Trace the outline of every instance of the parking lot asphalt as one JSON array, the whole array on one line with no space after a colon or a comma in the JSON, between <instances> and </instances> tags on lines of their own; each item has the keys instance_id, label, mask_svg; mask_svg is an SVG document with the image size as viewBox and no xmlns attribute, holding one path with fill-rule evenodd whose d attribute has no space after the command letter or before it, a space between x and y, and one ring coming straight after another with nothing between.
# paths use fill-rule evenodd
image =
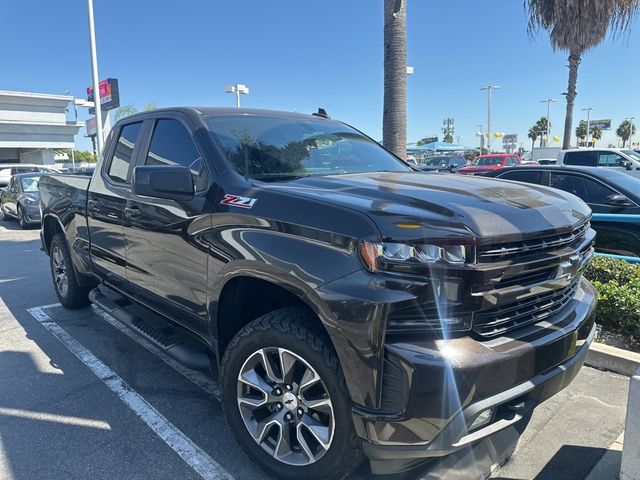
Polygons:
<instances>
[{"instance_id":1,"label":"parking lot asphalt","mask_svg":"<svg viewBox=\"0 0 640 480\"><path fill-rule=\"evenodd\" d=\"M41 250L37 230L21 231L15 222L0 222L0 479L78 478L233 479L269 478L250 461L235 442L217 399L216 372L206 375L179 366L108 317L90 307L72 312L59 307L51 283L47 257ZM584 479L623 430L628 378L584 367L572 385L536 410L510 462L493 472L493 478L544 478ZM502 435L459 454L402 476L407 479L456 478L482 478L488 476L490 465L512 450L518 438L516 431L505 431ZM367 468L362 468L351 480L370 477Z\"/></svg>"}]
</instances>

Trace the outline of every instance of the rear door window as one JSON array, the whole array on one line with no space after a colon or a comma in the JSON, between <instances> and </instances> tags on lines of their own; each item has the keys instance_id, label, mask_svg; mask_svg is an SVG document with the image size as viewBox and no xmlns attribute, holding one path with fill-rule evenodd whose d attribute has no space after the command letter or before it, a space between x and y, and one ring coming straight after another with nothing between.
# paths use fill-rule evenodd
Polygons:
<instances>
[{"instance_id":1,"label":"rear door window","mask_svg":"<svg viewBox=\"0 0 640 480\"><path fill-rule=\"evenodd\" d=\"M109 168L107 175L114 181L120 183L128 183L130 179L129 173L133 152L138 141L142 126L142 122L138 122L123 126L120 132L113 156Z\"/></svg>"},{"instance_id":2,"label":"rear door window","mask_svg":"<svg viewBox=\"0 0 640 480\"><path fill-rule=\"evenodd\" d=\"M597 152L593 151L589 151L585 150L585 151L566 152L564 156L564 165L586 166L590 166L594 167L597 166Z\"/></svg>"},{"instance_id":3,"label":"rear door window","mask_svg":"<svg viewBox=\"0 0 640 480\"><path fill-rule=\"evenodd\" d=\"M607 205L609 196L616 194L616 192L604 185L591 179L579 175L569 174L558 174L552 173L550 179L550 186L556 188L560 189L573 194L577 196L587 203L594 204Z\"/></svg>"}]
</instances>

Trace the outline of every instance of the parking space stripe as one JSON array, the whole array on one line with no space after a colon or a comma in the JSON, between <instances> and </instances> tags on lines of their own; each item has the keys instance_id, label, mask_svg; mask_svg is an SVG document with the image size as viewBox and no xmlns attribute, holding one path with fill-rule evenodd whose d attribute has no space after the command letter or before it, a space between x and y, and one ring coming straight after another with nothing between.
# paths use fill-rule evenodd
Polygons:
<instances>
[{"instance_id":1,"label":"parking space stripe","mask_svg":"<svg viewBox=\"0 0 640 480\"><path fill-rule=\"evenodd\" d=\"M230 480L234 478L229 474L205 452L168 420L112 370L75 339L46 313L42 307L35 307L28 310L31 315L60 341L79 359L112 391L152 430L171 448L195 471L203 478L209 480Z\"/></svg>"},{"instance_id":2,"label":"parking space stripe","mask_svg":"<svg viewBox=\"0 0 640 480\"><path fill-rule=\"evenodd\" d=\"M94 313L115 328L158 357L202 390L220 400L220 391L215 381L203 374L197 371L188 368L173 359L142 337L138 335L125 326L111 315L97 307L92 305Z\"/></svg>"}]
</instances>

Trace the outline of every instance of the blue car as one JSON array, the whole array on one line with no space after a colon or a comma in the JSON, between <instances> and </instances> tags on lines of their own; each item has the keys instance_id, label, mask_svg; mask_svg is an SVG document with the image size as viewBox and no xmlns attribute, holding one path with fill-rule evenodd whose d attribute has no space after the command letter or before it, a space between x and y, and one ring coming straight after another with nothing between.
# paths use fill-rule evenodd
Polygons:
<instances>
[{"instance_id":1,"label":"blue car","mask_svg":"<svg viewBox=\"0 0 640 480\"><path fill-rule=\"evenodd\" d=\"M575 195L587 203L593 211L592 224L597 233L595 248L597 253L640 264L640 179L612 169L602 168L555 166L542 166L506 168L485 174L486 176L558 188Z\"/></svg>"}]
</instances>

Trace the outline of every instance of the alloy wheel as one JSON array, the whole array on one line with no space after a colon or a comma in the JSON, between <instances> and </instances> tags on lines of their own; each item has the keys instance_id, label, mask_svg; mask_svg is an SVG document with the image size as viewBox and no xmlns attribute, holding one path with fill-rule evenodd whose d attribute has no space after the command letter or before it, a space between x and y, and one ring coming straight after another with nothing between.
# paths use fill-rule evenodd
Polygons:
<instances>
[{"instance_id":1,"label":"alloy wheel","mask_svg":"<svg viewBox=\"0 0 640 480\"><path fill-rule=\"evenodd\" d=\"M335 428L335 422L333 406L328 390L317 371L299 355L287 349L273 347L261 349L255 352L244 362L237 379L237 404L245 426L257 444L275 459L289 465L302 466L312 464L324 456L331 446Z\"/></svg>"},{"instance_id":2,"label":"alloy wheel","mask_svg":"<svg viewBox=\"0 0 640 480\"><path fill-rule=\"evenodd\" d=\"M51 254L53 271L56 288L62 297L66 297L67 296L69 284L68 285L67 267L61 249L57 246L55 246Z\"/></svg>"}]
</instances>

